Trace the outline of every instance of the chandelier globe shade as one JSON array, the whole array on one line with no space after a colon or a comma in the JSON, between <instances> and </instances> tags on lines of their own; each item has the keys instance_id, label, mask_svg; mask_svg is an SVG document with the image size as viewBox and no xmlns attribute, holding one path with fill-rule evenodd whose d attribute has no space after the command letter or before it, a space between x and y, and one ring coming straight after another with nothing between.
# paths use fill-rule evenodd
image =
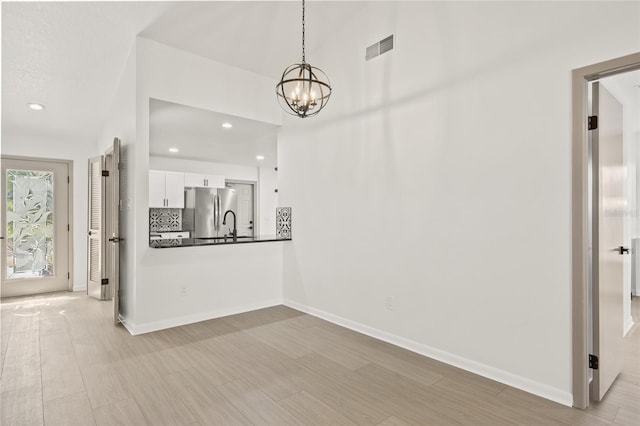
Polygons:
<instances>
[{"instance_id":1,"label":"chandelier globe shade","mask_svg":"<svg viewBox=\"0 0 640 426\"><path fill-rule=\"evenodd\" d=\"M332 91L329 79L322 70L307 63L305 59L305 0L302 0L302 59L301 63L290 65L284 71L280 80L276 86L276 94L279 102L284 111L290 114L303 118L317 115L326 105L330 97Z\"/></svg>"},{"instance_id":2,"label":"chandelier globe shade","mask_svg":"<svg viewBox=\"0 0 640 426\"><path fill-rule=\"evenodd\" d=\"M291 65L284 70L281 80L276 86L277 97L281 106L287 113L303 118L313 116L319 113L327 103L331 94L331 87L330 82L326 74L320 69L303 62L304 63Z\"/></svg>"}]
</instances>

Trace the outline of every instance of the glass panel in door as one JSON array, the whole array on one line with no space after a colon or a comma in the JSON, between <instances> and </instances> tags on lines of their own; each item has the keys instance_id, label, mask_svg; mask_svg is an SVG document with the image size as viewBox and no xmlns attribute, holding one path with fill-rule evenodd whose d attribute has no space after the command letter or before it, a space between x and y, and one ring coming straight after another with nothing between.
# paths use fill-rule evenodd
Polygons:
<instances>
[{"instance_id":1,"label":"glass panel in door","mask_svg":"<svg viewBox=\"0 0 640 426\"><path fill-rule=\"evenodd\" d=\"M7 193L6 205L7 229L6 274L8 280L25 278L46 277L54 275L54 259L55 255L53 234L55 216L53 207L54 191L54 177L51 171L8 169L6 173Z\"/></svg>"}]
</instances>

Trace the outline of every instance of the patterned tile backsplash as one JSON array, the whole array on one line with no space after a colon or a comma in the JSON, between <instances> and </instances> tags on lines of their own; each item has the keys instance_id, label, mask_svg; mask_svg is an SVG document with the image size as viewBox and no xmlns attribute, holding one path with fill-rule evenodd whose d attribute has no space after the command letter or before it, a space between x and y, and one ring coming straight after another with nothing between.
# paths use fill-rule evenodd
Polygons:
<instances>
[{"instance_id":1,"label":"patterned tile backsplash","mask_svg":"<svg viewBox=\"0 0 640 426\"><path fill-rule=\"evenodd\" d=\"M182 230L182 209L152 208L149 211L149 232L180 231ZM150 240L150 247L155 247L178 246L182 245L182 239L165 239L163 240Z\"/></svg>"},{"instance_id":2,"label":"patterned tile backsplash","mask_svg":"<svg viewBox=\"0 0 640 426\"><path fill-rule=\"evenodd\" d=\"M182 231L182 209L152 208L149 211L149 227L150 232L177 231Z\"/></svg>"},{"instance_id":3,"label":"patterned tile backsplash","mask_svg":"<svg viewBox=\"0 0 640 426\"><path fill-rule=\"evenodd\" d=\"M292 238L292 207L276 207L276 237L282 239L288 239Z\"/></svg>"},{"instance_id":4,"label":"patterned tile backsplash","mask_svg":"<svg viewBox=\"0 0 640 426\"><path fill-rule=\"evenodd\" d=\"M156 248L161 247L171 247L182 246L184 240L180 239L162 239L160 240L151 240L149 246L152 247Z\"/></svg>"},{"instance_id":5,"label":"patterned tile backsplash","mask_svg":"<svg viewBox=\"0 0 640 426\"><path fill-rule=\"evenodd\" d=\"M149 232L182 231L182 209L152 208L149 211ZM276 210L276 237L279 239L288 239L292 238L292 207L278 207ZM178 246L182 244L181 240L177 239L175 240L158 240L150 241L150 246Z\"/></svg>"}]
</instances>

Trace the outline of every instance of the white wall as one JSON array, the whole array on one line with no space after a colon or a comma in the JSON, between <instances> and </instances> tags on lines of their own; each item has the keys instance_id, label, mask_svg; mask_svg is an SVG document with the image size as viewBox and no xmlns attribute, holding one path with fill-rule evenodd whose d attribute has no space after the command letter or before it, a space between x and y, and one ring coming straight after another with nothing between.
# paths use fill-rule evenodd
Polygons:
<instances>
[{"instance_id":1,"label":"white wall","mask_svg":"<svg viewBox=\"0 0 640 426\"><path fill-rule=\"evenodd\" d=\"M138 280L137 313L135 320L128 318L125 323L131 334L138 334L277 305L282 303L282 246L285 242L247 243L230 245L149 249L147 255L138 262L138 271L144 273L144 280ZM186 290L186 296L180 296Z\"/></svg>"},{"instance_id":2,"label":"white wall","mask_svg":"<svg viewBox=\"0 0 640 426\"><path fill-rule=\"evenodd\" d=\"M570 157L571 69L638 51L639 12L637 3L560 2L390 2L370 4L319 50L306 56L330 76L334 91L326 110L311 120L286 119L279 136L279 203L293 206L295 239L284 250L284 299L291 305L564 404L571 405L571 161ZM366 46L394 33L396 49L367 63L364 59ZM385 310L386 297L394 298L395 310Z\"/></svg>"},{"instance_id":3,"label":"white wall","mask_svg":"<svg viewBox=\"0 0 640 426\"><path fill-rule=\"evenodd\" d=\"M280 303L282 299L282 243L268 243L168 249L153 249L148 247L148 181L149 159L149 99L153 98L221 112L279 125L282 115L277 104L273 102L273 81L255 74L212 61L147 39L137 38L136 114L137 132L134 157L136 161L131 171L134 190L133 206L135 221L135 279L136 307L135 316L126 318L127 327L134 332L141 332L230 313ZM189 283L188 296L179 297L179 283ZM244 101L250 98L256 101L248 104Z\"/></svg>"}]
</instances>

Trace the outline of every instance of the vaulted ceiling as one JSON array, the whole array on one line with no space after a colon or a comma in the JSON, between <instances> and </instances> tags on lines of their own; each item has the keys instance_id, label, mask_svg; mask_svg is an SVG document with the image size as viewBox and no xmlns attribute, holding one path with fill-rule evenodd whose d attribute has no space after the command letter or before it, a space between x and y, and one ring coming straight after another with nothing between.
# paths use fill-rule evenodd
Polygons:
<instances>
[{"instance_id":1,"label":"vaulted ceiling","mask_svg":"<svg viewBox=\"0 0 640 426\"><path fill-rule=\"evenodd\" d=\"M110 107L127 59L138 35L208 58L273 78L275 84L285 66L300 60L301 26L301 5L299 1L250 1L142 2L120 1L96 2L2 2L2 138L15 136L78 141L95 144ZM307 56L313 61L313 53L325 39L368 5L362 1L307 1ZM35 112L26 107L29 101L47 105L44 111ZM629 88L640 83L635 75L624 84Z\"/></svg>"},{"instance_id":2,"label":"vaulted ceiling","mask_svg":"<svg viewBox=\"0 0 640 426\"><path fill-rule=\"evenodd\" d=\"M127 59L138 35L221 62L273 78L275 84L285 66L300 60L301 26L301 4L297 1L220 2L216 1L183 2L2 2L2 136L19 135L35 138L68 139L95 143L110 107ZM307 3L307 57L311 56L326 36L341 26L365 6L365 2L330 2L315 1ZM34 112L27 107L28 102L37 102L46 105L45 111Z\"/></svg>"}]
</instances>

